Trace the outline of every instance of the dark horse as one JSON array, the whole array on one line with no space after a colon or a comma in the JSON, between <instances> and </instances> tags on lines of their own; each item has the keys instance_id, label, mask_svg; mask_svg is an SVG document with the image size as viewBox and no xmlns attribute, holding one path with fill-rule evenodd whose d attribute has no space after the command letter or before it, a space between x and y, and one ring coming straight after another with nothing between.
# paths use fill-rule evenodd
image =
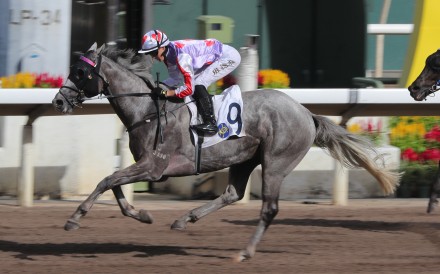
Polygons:
<instances>
[{"instance_id":1,"label":"dark horse","mask_svg":"<svg viewBox=\"0 0 440 274\"><path fill-rule=\"evenodd\" d=\"M258 225L246 248L239 253L237 260L249 259L255 254L256 246L278 212L278 203L280 187L283 180L299 163L313 144L328 150L333 157L348 167L363 167L377 179L385 194L393 193L398 182L398 174L380 167L374 160L378 155L369 142L349 133L345 130L324 117L312 114L304 107L284 93L272 89L243 92L243 115L235 120L243 123L246 136L226 140L216 145L204 148L201 154L201 172L206 173L229 167L229 183L224 193L217 198L200 207L193 209L172 224L172 229L184 230L189 222L193 223L206 215L243 198L248 178L256 166L262 164L262 207ZM87 199L82 203L68 220L65 226L66 231L80 228L79 220L89 211L96 200L103 192L112 189L123 214L145 223L152 223L152 216L145 210L137 210L127 202L121 190L121 185L142 181L159 182L171 176L183 176L195 174L195 146L191 140L189 127L190 115L184 103L178 100L160 100L150 93L153 79L150 74L151 59L143 55L137 55L131 50L118 51L102 47L98 49L95 43L72 67L67 81L53 100L53 104L57 110L63 113L69 113L87 97L91 97L101 94L106 95L112 107L128 130L130 142L129 146L135 160L134 164L103 179ZM163 143L157 140L159 135L163 135Z\"/></svg>"},{"instance_id":2,"label":"dark horse","mask_svg":"<svg viewBox=\"0 0 440 274\"><path fill-rule=\"evenodd\" d=\"M426 100L427 97L440 89L440 49L435 52L427 57L426 61L425 66L420 74L412 84L408 88L412 97L417 101ZM427 210L428 213L431 213L434 209L438 202L437 198L440 193L440 161L439 163L439 168L437 172L437 176L436 180L432 184L430 190L430 195Z\"/></svg>"}]
</instances>

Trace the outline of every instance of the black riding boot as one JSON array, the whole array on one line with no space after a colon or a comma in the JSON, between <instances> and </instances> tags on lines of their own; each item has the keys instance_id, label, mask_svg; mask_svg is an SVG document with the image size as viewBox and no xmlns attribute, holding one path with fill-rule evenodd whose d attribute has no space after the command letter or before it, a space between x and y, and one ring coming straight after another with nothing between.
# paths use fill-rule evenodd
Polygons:
<instances>
[{"instance_id":1,"label":"black riding boot","mask_svg":"<svg viewBox=\"0 0 440 274\"><path fill-rule=\"evenodd\" d=\"M197 108L203 120L203 124L195 125L191 126L191 128L199 132L205 133L207 135L215 135L218 131L216 120L214 113L214 108L211 96L209 94L206 89L203 85L196 85L193 97L195 99Z\"/></svg>"}]
</instances>

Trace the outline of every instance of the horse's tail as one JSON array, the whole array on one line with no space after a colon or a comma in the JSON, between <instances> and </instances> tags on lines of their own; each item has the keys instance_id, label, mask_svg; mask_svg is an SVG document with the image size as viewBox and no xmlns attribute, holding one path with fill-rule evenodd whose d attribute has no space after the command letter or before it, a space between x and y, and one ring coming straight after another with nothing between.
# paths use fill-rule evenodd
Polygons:
<instances>
[{"instance_id":1,"label":"horse's tail","mask_svg":"<svg viewBox=\"0 0 440 274\"><path fill-rule=\"evenodd\" d=\"M391 171L379 166L375 161L379 159L383 160L383 155L379 154L369 141L359 136L351 134L341 127L324 117L317 115L313 115L313 119L316 127L316 131L315 144L320 147L329 151L330 155L347 167L360 167L364 168L377 179L385 194L390 194L394 192L399 183L400 177L399 173Z\"/></svg>"}]
</instances>

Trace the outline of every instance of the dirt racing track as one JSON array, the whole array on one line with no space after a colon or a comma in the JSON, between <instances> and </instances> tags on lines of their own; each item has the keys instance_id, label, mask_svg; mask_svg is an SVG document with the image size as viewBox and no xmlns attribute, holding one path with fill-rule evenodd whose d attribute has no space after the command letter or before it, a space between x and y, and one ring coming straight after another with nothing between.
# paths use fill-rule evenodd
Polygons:
<instances>
[{"instance_id":1,"label":"dirt racing track","mask_svg":"<svg viewBox=\"0 0 440 274\"><path fill-rule=\"evenodd\" d=\"M304 204L300 201L292 202L280 201L280 212L272 225L266 233L253 259L240 263L233 262L231 258L244 248L257 223L261 202L256 200L246 204L230 206L208 216L194 224L189 224L187 230L182 232L168 229L172 222L188 210L204 203L199 201L134 201L135 208L150 210L155 219L153 225L144 224L123 216L114 202L102 202L94 206L87 216L82 219L82 226L79 230L68 232L62 230L65 222L80 202L63 202L55 201L37 202L33 208L21 208L8 201L0 200L0 273L206 273L440 273L440 209L430 215L425 213L426 199L376 199L371 200L349 200L349 206L341 207L333 206L327 201L320 201L316 204Z\"/></svg>"}]
</instances>

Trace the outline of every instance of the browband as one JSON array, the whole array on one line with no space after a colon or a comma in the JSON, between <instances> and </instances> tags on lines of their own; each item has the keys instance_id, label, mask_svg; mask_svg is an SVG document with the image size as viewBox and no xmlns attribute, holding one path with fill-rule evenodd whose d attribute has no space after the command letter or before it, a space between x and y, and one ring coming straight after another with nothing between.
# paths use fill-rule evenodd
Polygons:
<instances>
[{"instance_id":1,"label":"browband","mask_svg":"<svg viewBox=\"0 0 440 274\"><path fill-rule=\"evenodd\" d=\"M84 56L80 56L80 59L85 62L94 67L96 67L96 63L95 63L86 57Z\"/></svg>"}]
</instances>

